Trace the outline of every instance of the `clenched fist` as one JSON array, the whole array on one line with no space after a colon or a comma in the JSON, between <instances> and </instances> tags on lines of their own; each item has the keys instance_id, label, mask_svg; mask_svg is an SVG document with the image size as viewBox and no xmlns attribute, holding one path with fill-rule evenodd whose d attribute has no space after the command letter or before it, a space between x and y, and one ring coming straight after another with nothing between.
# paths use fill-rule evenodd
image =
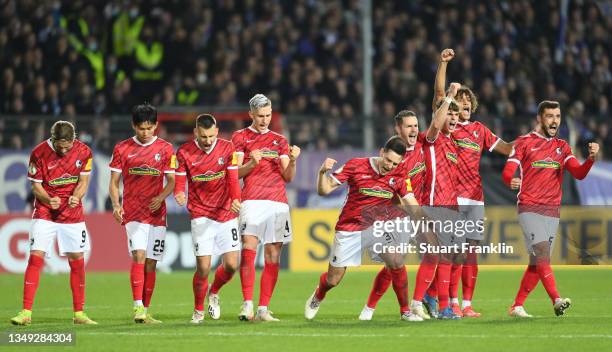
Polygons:
<instances>
[{"instance_id":1,"label":"clenched fist","mask_svg":"<svg viewBox=\"0 0 612 352\"><path fill-rule=\"evenodd\" d=\"M445 49L441 52L440 59L441 62L447 62L451 61L454 57L455 54L453 49L448 48L446 49Z\"/></svg>"},{"instance_id":2,"label":"clenched fist","mask_svg":"<svg viewBox=\"0 0 612 352\"><path fill-rule=\"evenodd\" d=\"M596 155L598 154L599 148L599 144L594 142L590 143L588 145L589 156L588 156L591 160L595 160Z\"/></svg>"},{"instance_id":3,"label":"clenched fist","mask_svg":"<svg viewBox=\"0 0 612 352\"><path fill-rule=\"evenodd\" d=\"M291 161L295 161L298 157L300 154L301 150L298 146L294 145L290 147L289 152L289 157Z\"/></svg>"},{"instance_id":4,"label":"clenched fist","mask_svg":"<svg viewBox=\"0 0 612 352\"><path fill-rule=\"evenodd\" d=\"M333 167L337 162L336 160L330 158L326 158L321 167L319 171L320 174L323 174L332 169Z\"/></svg>"}]
</instances>

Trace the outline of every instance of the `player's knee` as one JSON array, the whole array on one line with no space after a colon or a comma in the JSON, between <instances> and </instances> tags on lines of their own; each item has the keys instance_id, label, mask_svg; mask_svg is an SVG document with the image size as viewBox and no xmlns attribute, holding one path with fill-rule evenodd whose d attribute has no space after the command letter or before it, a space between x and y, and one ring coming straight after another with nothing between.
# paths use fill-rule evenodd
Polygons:
<instances>
[{"instance_id":1,"label":"player's knee","mask_svg":"<svg viewBox=\"0 0 612 352\"><path fill-rule=\"evenodd\" d=\"M156 266L157 262L156 260L150 259L147 258L145 261L145 271L148 272L152 272L156 270Z\"/></svg>"},{"instance_id":2,"label":"player's knee","mask_svg":"<svg viewBox=\"0 0 612 352\"><path fill-rule=\"evenodd\" d=\"M231 261L233 262L228 262L223 264L224 271L229 274L233 274L237 271L238 267L238 262L236 261Z\"/></svg>"}]
</instances>

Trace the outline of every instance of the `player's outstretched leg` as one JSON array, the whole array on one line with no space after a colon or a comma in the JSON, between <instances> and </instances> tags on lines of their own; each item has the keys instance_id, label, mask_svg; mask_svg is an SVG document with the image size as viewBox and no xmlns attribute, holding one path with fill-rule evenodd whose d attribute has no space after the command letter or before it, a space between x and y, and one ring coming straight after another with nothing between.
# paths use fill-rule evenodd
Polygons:
<instances>
[{"instance_id":1,"label":"player's outstretched leg","mask_svg":"<svg viewBox=\"0 0 612 352\"><path fill-rule=\"evenodd\" d=\"M31 324L32 309L33 303L37 288L38 288L40 279L40 273L44 265L44 252L38 251L35 253L30 252L30 256L28 260L28 264L24 275L23 308L16 316L11 319L11 323L15 325L27 325Z\"/></svg>"},{"instance_id":2,"label":"player's outstretched leg","mask_svg":"<svg viewBox=\"0 0 612 352\"><path fill-rule=\"evenodd\" d=\"M328 271L320 276L318 287L316 289L306 302L305 309L305 317L308 321L314 319L319 309L321 303L325 297L328 291L337 286L342 279L346 271L346 267L334 267L329 264Z\"/></svg>"},{"instance_id":3,"label":"player's outstretched leg","mask_svg":"<svg viewBox=\"0 0 612 352\"><path fill-rule=\"evenodd\" d=\"M520 287L513 304L510 308L509 313L510 316L522 318L528 318L533 317L525 311L523 306L525 301L529 294L537 285L539 281L539 276L535 265L528 265L524 273L523 277L521 281Z\"/></svg>"},{"instance_id":4,"label":"player's outstretched leg","mask_svg":"<svg viewBox=\"0 0 612 352\"><path fill-rule=\"evenodd\" d=\"M208 295L208 312L211 318L215 320L219 319L221 315L221 311L219 294L219 290L227 283L231 280L238 266L238 251L235 252L225 253L223 257L223 263L216 268L214 280Z\"/></svg>"},{"instance_id":5,"label":"player's outstretched leg","mask_svg":"<svg viewBox=\"0 0 612 352\"><path fill-rule=\"evenodd\" d=\"M391 284L392 280L390 270L385 266L383 266L376 276L373 283L372 289L370 293L368 298L367 303L362 310L359 316L359 320L371 320L375 310L377 304L382 297L385 293Z\"/></svg>"}]
</instances>

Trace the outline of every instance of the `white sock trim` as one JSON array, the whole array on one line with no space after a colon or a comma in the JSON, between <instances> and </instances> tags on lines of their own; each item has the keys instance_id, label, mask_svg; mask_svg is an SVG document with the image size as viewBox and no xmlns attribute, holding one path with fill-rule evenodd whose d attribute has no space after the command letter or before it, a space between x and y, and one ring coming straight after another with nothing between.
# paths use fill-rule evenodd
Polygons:
<instances>
[{"instance_id":1,"label":"white sock trim","mask_svg":"<svg viewBox=\"0 0 612 352\"><path fill-rule=\"evenodd\" d=\"M469 306L471 306L471 300L463 300L462 303L462 309L464 309Z\"/></svg>"}]
</instances>

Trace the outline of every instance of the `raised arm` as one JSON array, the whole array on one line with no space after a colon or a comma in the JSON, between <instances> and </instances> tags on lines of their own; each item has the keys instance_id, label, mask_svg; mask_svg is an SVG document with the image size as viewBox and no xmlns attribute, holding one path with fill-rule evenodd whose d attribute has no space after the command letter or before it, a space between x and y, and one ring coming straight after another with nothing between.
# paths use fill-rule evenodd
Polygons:
<instances>
[{"instance_id":1,"label":"raised arm","mask_svg":"<svg viewBox=\"0 0 612 352\"><path fill-rule=\"evenodd\" d=\"M453 59L454 55L454 50L446 48L441 52L435 79L434 92L434 97L432 103L432 111L435 111L437 106L438 102L444 98L445 94L446 73L448 62Z\"/></svg>"},{"instance_id":2,"label":"raised arm","mask_svg":"<svg viewBox=\"0 0 612 352\"><path fill-rule=\"evenodd\" d=\"M323 163L319 171L317 179L317 191L319 195L323 196L327 195L337 189L341 185L329 175L326 175L327 171L331 170L337 161L328 157Z\"/></svg>"},{"instance_id":3,"label":"raised arm","mask_svg":"<svg viewBox=\"0 0 612 352\"><path fill-rule=\"evenodd\" d=\"M581 165L576 158L572 156L567 159L565 166L572 176L577 179L581 180L585 178L593 165L597 154L599 150L599 143L589 143L588 146L589 152L589 156Z\"/></svg>"},{"instance_id":4,"label":"raised arm","mask_svg":"<svg viewBox=\"0 0 612 352\"><path fill-rule=\"evenodd\" d=\"M283 179L287 182L291 182L295 176L296 172L296 161L300 154L300 147L294 145L289 148L289 158L281 158L280 163L281 161L281 172Z\"/></svg>"}]
</instances>

